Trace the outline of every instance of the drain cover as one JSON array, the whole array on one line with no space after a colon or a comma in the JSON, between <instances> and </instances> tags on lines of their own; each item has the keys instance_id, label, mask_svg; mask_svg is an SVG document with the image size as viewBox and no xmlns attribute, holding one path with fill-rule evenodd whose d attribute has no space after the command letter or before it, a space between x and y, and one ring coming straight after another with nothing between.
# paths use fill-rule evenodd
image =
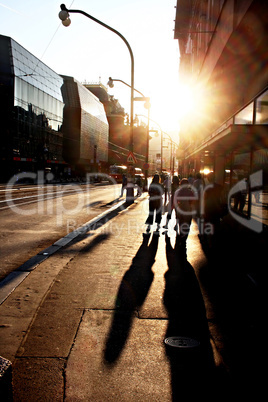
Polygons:
<instances>
[{"instance_id":1,"label":"drain cover","mask_svg":"<svg viewBox=\"0 0 268 402\"><path fill-rule=\"evenodd\" d=\"M200 344L200 342L195 339L187 337L167 337L164 342L168 345L174 347L183 349L194 348L199 346Z\"/></svg>"}]
</instances>

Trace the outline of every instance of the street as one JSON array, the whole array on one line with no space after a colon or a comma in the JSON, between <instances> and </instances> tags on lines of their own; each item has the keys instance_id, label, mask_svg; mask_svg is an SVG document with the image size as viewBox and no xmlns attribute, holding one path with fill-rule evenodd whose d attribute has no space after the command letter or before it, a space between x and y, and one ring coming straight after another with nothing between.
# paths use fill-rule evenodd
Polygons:
<instances>
[{"instance_id":1,"label":"street","mask_svg":"<svg viewBox=\"0 0 268 402\"><path fill-rule=\"evenodd\" d=\"M11 272L17 268L27 260L59 239L79 227L86 222L103 212L110 207L113 202L119 199L121 191L121 185L92 185L74 183L65 185L15 185L11 187L0 186L0 242L1 258L0 281Z\"/></svg>"}]
</instances>

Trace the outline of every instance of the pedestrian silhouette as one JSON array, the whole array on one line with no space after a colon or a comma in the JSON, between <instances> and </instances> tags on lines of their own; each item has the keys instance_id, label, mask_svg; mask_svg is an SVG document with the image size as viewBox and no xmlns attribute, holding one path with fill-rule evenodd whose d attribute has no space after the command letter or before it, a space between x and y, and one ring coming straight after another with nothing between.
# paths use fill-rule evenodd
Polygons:
<instances>
[{"instance_id":1,"label":"pedestrian silhouette","mask_svg":"<svg viewBox=\"0 0 268 402\"><path fill-rule=\"evenodd\" d=\"M126 190L127 182L127 178L125 174L123 174L122 177L122 183L121 192L121 196L122 198L125 188Z\"/></svg>"},{"instance_id":2,"label":"pedestrian silhouette","mask_svg":"<svg viewBox=\"0 0 268 402\"><path fill-rule=\"evenodd\" d=\"M137 191L137 195L138 197L142 195L142 180L140 175L138 175L136 179Z\"/></svg>"},{"instance_id":3,"label":"pedestrian silhouette","mask_svg":"<svg viewBox=\"0 0 268 402\"><path fill-rule=\"evenodd\" d=\"M205 225L209 224L213 225L213 234L219 229L220 221L226 209L226 204L224 201L223 190L223 186L219 184L214 182L214 173L212 172L207 175L207 177L209 184L207 188L204 193L204 217Z\"/></svg>"},{"instance_id":4,"label":"pedestrian silhouette","mask_svg":"<svg viewBox=\"0 0 268 402\"><path fill-rule=\"evenodd\" d=\"M168 228L168 224L171 218L172 212L174 208L174 195L176 191L179 187L180 181L178 176L173 176L173 180L171 186L171 195L168 207L168 210L166 226L164 227Z\"/></svg>"},{"instance_id":5,"label":"pedestrian silhouette","mask_svg":"<svg viewBox=\"0 0 268 402\"><path fill-rule=\"evenodd\" d=\"M186 242L188 235L190 231L190 227L192 219L192 207L193 201L195 197L193 192L191 189L187 178L182 178L179 189L175 191L174 198L174 207L176 211L176 217L179 228L180 241L186 248Z\"/></svg>"},{"instance_id":6,"label":"pedestrian silhouette","mask_svg":"<svg viewBox=\"0 0 268 402\"><path fill-rule=\"evenodd\" d=\"M164 190L164 206L166 206L168 200L169 203L170 199L170 195L171 187L170 176L167 174L166 173L163 184Z\"/></svg>"},{"instance_id":7,"label":"pedestrian silhouette","mask_svg":"<svg viewBox=\"0 0 268 402\"><path fill-rule=\"evenodd\" d=\"M247 183L246 179L241 175L239 175L238 178L239 182L238 183L239 190L238 192L234 194L234 209L240 213L243 213L244 208L246 203L247 191L248 184Z\"/></svg>"},{"instance_id":8,"label":"pedestrian silhouette","mask_svg":"<svg viewBox=\"0 0 268 402\"><path fill-rule=\"evenodd\" d=\"M162 217L163 197L164 190L162 185L160 184L159 179L159 175L155 174L153 178L152 182L149 187L149 214L145 223L148 225L147 228L147 232L151 231L150 230L150 225L153 225L154 219L154 213L155 215L155 221L157 224L157 230L159 230Z\"/></svg>"}]
</instances>

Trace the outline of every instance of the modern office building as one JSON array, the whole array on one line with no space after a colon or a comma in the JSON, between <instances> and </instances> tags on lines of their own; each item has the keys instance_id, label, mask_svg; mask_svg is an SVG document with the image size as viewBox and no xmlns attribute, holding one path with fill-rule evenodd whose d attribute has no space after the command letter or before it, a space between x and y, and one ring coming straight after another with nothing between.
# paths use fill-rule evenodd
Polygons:
<instances>
[{"instance_id":1,"label":"modern office building","mask_svg":"<svg viewBox=\"0 0 268 402\"><path fill-rule=\"evenodd\" d=\"M63 125L63 159L71 165L78 175L83 175L87 172L102 171L107 169L108 159L108 147L109 129L105 111L103 105L96 96L83 85L72 77L62 76L64 80L62 88L62 92L64 104Z\"/></svg>"},{"instance_id":2,"label":"modern office building","mask_svg":"<svg viewBox=\"0 0 268 402\"><path fill-rule=\"evenodd\" d=\"M25 171L36 171L40 169L52 170L56 175L58 170L63 170L65 165L62 156L62 141L63 103L61 89L64 80L47 66L11 38L0 35L0 111L1 127L0 174L1 180L8 180L13 175Z\"/></svg>"},{"instance_id":3,"label":"modern office building","mask_svg":"<svg viewBox=\"0 0 268 402\"><path fill-rule=\"evenodd\" d=\"M241 177L246 181L248 189L247 202L243 211L250 217L251 208L255 199L251 197L251 191L261 190L263 211L258 214L263 216L266 195L264 191L268 183L268 13L268 3L256 0L178 0L176 9L175 32L175 39L178 39L181 57L179 73L183 81L188 83L196 94L198 102L190 117L182 124L180 143L180 172L182 176L214 170L217 182L231 189ZM257 185L251 181L252 174L261 171Z\"/></svg>"},{"instance_id":4,"label":"modern office building","mask_svg":"<svg viewBox=\"0 0 268 402\"><path fill-rule=\"evenodd\" d=\"M36 172L40 170L53 173L56 179L78 175L101 168L101 164L105 165L108 161L108 124L103 106L95 96L73 78L60 76L10 37L0 35L0 109L1 129L0 168L0 181L6 181L19 172Z\"/></svg>"}]
</instances>

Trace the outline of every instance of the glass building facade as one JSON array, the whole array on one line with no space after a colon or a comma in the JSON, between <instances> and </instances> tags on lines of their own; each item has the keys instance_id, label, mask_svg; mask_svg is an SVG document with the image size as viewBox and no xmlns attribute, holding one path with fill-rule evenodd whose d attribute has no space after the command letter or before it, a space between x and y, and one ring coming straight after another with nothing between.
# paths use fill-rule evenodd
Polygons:
<instances>
[{"instance_id":1,"label":"glass building facade","mask_svg":"<svg viewBox=\"0 0 268 402\"><path fill-rule=\"evenodd\" d=\"M1 178L6 181L13 175L23 171L36 171L42 169L47 169L53 172L56 176L64 169L65 165L62 155L62 142L63 136L61 130L63 119L63 102L61 92L63 81L61 77L11 38L0 35L0 98L1 106L0 110L1 118L1 149L0 153L1 167Z\"/></svg>"},{"instance_id":2,"label":"glass building facade","mask_svg":"<svg viewBox=\"0 0 268 402\"><path fill-rule=\"evenodd\" d=\"M65 104L64 109L64 116L63 131L64 135L63 146L63 155L66 161L72 165L75 165L79 174L83 174L87 172L99 170L101 162L104 166L108 161L108 147L109 129L105 111L103 105L96 96L92 93L84 86L72 77L63 76L64 82L62 89L63 99Z\"/></svg>"},{"instance_id":3,"label":"glass building facade","mask_svg":"<svg viewBox=\"0 0 268 402\"><path fill-rule=\"evenodd\" d=\"M108 160L108 125L104 108L97 98L81 84L71 77L64 77L59 75L11 38L0 34L0 115L1 121L0 180L5 181L20 172L35 172L42 170L53 173L55 179L67 177L98 169L99 171L100 163L105 164Z\"/></svg>"}]
</instances>

